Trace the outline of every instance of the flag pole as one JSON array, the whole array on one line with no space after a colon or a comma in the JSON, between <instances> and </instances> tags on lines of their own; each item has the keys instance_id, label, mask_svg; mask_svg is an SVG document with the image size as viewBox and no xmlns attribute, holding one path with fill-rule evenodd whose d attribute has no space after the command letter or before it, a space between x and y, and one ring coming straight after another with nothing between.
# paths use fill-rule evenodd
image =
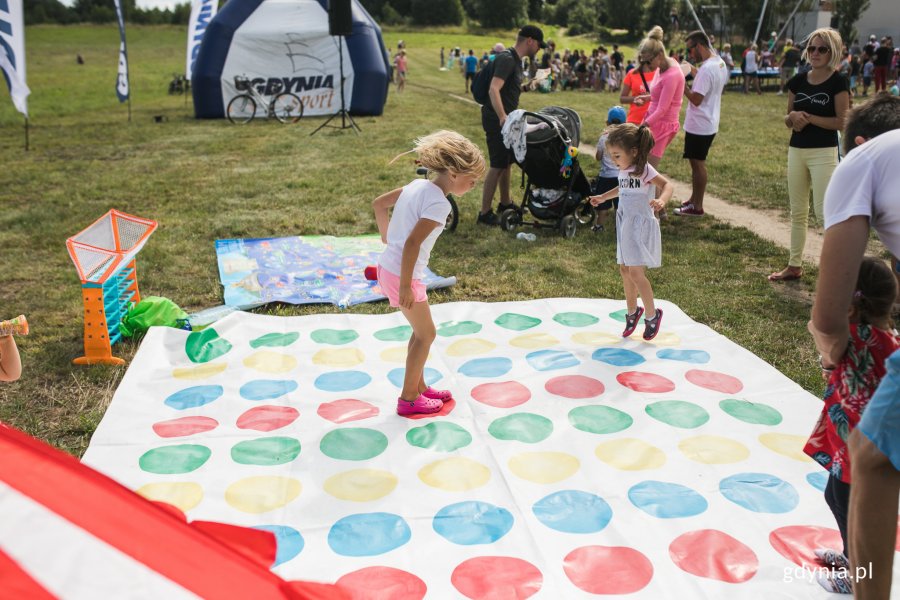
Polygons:
<instances>
[{"instance_id":1,"label":"flag pole","mask_svg":"<svg viewBox=\"0 0 900 600\"><path fill-rule=\"evenodd\" d=\"M29 120L27 116L25 118L25 151L29 151Z\"/></svg>"}]
</instances>

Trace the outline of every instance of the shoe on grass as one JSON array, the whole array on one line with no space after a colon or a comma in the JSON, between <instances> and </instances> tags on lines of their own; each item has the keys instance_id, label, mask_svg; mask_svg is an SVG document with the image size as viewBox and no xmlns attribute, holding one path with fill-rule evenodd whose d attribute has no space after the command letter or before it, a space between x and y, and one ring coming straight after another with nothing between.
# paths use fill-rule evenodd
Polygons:
<instances>
[{"instance_id":1,"label":"shoe on grass","mask_svg":"<svg viewBox=\"0 0 900 600\"><path fill-rule=\"evenodd\" d=\"M688 204L674 210L675 214L679 216L697 216L695 217L703 216L706 212L702 209L698 209L694 207L694 204Z\"/></svg>"},{"instance_id":2,"label":"shoe on grass","mask_svg":"<svg viewBox=\"0 0 900 600\"><path fill-rule=\"evenodd\" d=\"M495 226L499 225L499 219L496 213L492 209L486 213L479 213L477 220L477 224L487 225L488 226Z\"/></svg>"}]
</instances>

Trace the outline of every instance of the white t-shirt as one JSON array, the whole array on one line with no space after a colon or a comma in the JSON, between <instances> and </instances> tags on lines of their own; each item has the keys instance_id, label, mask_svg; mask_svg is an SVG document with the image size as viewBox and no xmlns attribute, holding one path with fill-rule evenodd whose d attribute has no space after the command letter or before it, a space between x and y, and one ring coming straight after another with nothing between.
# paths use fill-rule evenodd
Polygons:
<instances>
[{"instance_id":1,"label":"white t-shirt","mask_svg":"<svg viewBox=\"0 0 900 600\"><path fill-rule=\"evenodd\" d=\"M895 257L900 257L900 168L900 129L879 135L851 151L839 164L833 173L825 193L824 212L826 229L856 216L867 216L882 242Z\"/></svg>"},{"instance_id":2,"label":"white t-shirt","mask_svg":"<svg viewBox=\"0 0 900 600\"><path fill-rule=\"evenodd\" d=\"M606 147L606 145L608 138L608 134L605 130L598 139L597 148L601 154L601 166L599 174L599 177L606 178L618 178L619 174L619 168L612 159Z\"/></svg>"},{"instance_id":3,"label":"white t-shirt","mask_svg":"<svg viewBox=\"0 0 900 600\"><path fill-rule=\"evenodd\" d=\"M415 279L421 279L428 264L431 251L438 237L443 230L451 207L441 189L431 181L424 179L416 179L404 187L393 209L387 232L387 246L379 258L379 264L385 269L396 275L400 276L403 249L408 237L420 219L424 218L440 223L422 242L412 276Z\"/></svg>"},{"instance_id":4,"label":"white t-shirt","mask_svg":"<svg viewBox=\"0 0 900 600\"><path fill-rule=\"evenodd\" d=\"M722 93L730 75L724 61L719 57L714 55L700 65L692 85L691 90L704 96L699 106L694 106L692 102L688 102L684 123L684 130L695 135L711 135L717 133L719 125Z\"/></svg>"},{"instance_id":5,"label":"white t-shirt","mask_svg":"<svg viewBox=\"0 0 900 600\"><path fill-rule=\"evenodd\" d=\"M745 67L746 73L756 73L758 70L757 59L757 55L755 51L749 50L745 56L746 69Z\"/></svg>"}]
</instances>

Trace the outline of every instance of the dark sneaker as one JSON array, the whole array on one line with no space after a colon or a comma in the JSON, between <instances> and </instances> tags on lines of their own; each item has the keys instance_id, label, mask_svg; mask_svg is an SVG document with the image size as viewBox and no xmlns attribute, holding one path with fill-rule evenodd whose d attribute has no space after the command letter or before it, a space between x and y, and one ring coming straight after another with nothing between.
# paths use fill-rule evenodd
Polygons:
<instances>
[{"instance_id":1,"label":"dark sneaker","mask_svg":"<svg viewBox=\"0 0 900 600\"><path fill-rule=\"evenodd\" d=\"M604 225L600 224L596 224L591 227L591 231L595 233L600 233L604 231Z\"/></svg>"},{"instance_id":2,"label":"dark sneaker","mask_svg":"<svg viewBox=\"0 0 900 600\"><path fill-rule=\"evenodd\" d=\"M680 208L674 210L677 215L682 216L703 216L705 213L705 211L701 209L696 209L693 204L689 204Z\"/></svg>"},{"instance_id":3,"label":"dark sneaker","mask_svg":"<svg viewBox=\"0 0 900 600\"><path fill-rule=\"evenodd\" d=\"M477 223L489 226L495 226L499 225L499 219L496 213L492 210L486 213L479 213L477 219Z\"/></svg>"},{"instance_id":4,"label":"dark sneaker","mask_svg":"<svg viewBox=\"0 0 900 600\"><path fill-rule=\"evenodd\" d=\"M638 306L633 314L626 314L626 325L624 331L623 329L622 337L629 337L635 330L640 319L644 312L644 307Z\"/></svg>"},{"instance_id":5,"label":"dark sneaker","mask_svg":"<svg viewBox=\"0 0 900 600\"><path fill-rule=\"evenodd\" d=\"M649 318L645 318L644 322L645 324L645 329L643 335L643 339L649 341L656 337L659 330L663 313L662 309L656 309L655 317Z\"/></svg>"}]
</instances>

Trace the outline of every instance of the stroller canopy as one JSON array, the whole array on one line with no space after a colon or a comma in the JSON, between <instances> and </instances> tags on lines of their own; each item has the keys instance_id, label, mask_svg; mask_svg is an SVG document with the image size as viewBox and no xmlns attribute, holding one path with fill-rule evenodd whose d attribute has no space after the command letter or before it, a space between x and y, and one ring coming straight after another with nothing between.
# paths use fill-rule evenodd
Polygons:
<instances>
[{"instance_id":1,"label":"stroller canopy","mask_svg":"<svg viewBox=\"0 0 900 600\"><path fill-rule=\"evenodd\" d=\"M549 121L555 123L556 127L541 128L526 135L527 144L543 144L561 136L565 144L567 138L568 144L578 147L580 140L581 119L577 112L569 108L553 106L548 106L538 111L538 116L529 115L526 121L530 124Z\"/></svg>"}]
</instances>

